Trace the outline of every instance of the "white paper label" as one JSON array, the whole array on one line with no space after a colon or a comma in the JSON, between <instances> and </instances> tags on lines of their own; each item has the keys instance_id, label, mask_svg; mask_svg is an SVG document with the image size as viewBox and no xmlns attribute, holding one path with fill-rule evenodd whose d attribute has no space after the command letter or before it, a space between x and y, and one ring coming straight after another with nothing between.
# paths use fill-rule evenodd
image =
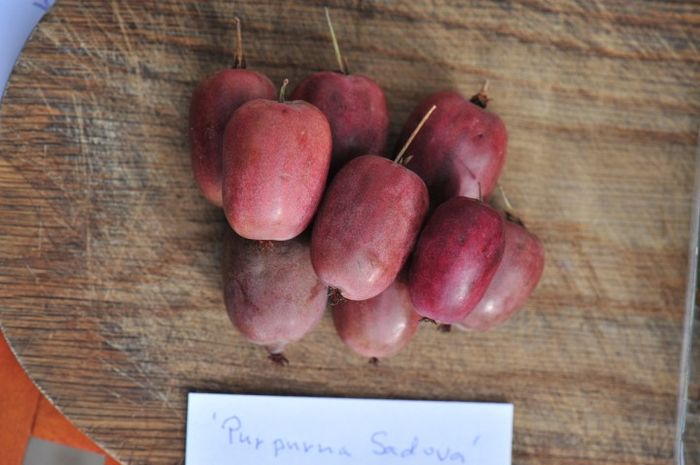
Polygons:
<instances>
[{"instance_id":1,"label":"white paper label","mask_svg":"<svg viewBox=\"0 0 700 465\"><path fill-rule=\"evenodd\" d=\"M424 465L443 464L511 465L513 404L394 400L264 396L190 393L188 399L186 446L186 465L269 465L274 464L297 465L381 465L391 464Z\"/></svg>"}]
</instances>

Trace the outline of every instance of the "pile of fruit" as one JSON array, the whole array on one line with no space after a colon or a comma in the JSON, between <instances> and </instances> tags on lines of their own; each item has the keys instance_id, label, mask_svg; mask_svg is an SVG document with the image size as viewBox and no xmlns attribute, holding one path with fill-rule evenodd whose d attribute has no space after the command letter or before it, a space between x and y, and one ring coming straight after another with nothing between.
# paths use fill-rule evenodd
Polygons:
<instances>
[{"instance_id":1,"label":"pile of fruit","mask_svg":"<svg viewBox=\"0 0 700 465\"><path fill-rule=\"evenodd\" d=\"M329 298L337 333L348 347L374 361L396 354L411 340L421 320L471 330L487 330L507 320L523 303L538 283L545 263L542 243L507 211L500 213L481 200L493 192L506 159L507 131L500 117L487 111L486 86L470 100L453 91L432 94L417 106L402 129L394 159L385 157L389 122L386 98L377 83L365 76L349 74L326 11L340 71L315 72L300 82L286 101L287 79L278 91L264 74L246 69L239 22L236 18L238 44L233 69L223 69L199 84L192 97L190 117L191 155L195 179L207 200L223 209L229 224L224 246L224 298L231 321L248 340L266 348L274 362L287 363L282 350L312 330L324 315Z\"/></svg>"}]
</instances>

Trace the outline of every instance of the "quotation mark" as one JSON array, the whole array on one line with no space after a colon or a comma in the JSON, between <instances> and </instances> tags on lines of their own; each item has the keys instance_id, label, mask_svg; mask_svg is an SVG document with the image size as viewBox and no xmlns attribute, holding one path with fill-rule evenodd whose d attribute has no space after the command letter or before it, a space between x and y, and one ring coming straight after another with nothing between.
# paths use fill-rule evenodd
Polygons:
<instances>
[{"instance_id":1,"label":"quotation mark","mask_svg":"<svg viewBox=\"0 0 700 465\"><path fill-rule=\"evenodd\" d=\"M39 8L45 12L48 11L51 6L52 6L53 0L43 0L43 2L38 2L36 1L32 4L38 8Z\"/></svg>"}]
</instances>

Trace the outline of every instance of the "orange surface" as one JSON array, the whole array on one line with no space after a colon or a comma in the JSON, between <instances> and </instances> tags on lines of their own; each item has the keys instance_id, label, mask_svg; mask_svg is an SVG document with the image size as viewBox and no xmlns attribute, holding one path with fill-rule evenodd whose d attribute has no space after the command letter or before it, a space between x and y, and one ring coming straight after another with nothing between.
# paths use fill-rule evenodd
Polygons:
<instances>
[{"instance_id":1,"label":"orange surface","mask_svg":"<svg viewBox=\"0 0 700 465\"><path fill-rule=\"evenodd\" d=\"M107 455L103 450L68 421L38 390L25 373L13 355L4 337L0 331L0 452L0 465L21 465L29 437L33 436L75 448ZM106 465L120 465L114 459L107 457Z\"/></svg>"}]
</instances>

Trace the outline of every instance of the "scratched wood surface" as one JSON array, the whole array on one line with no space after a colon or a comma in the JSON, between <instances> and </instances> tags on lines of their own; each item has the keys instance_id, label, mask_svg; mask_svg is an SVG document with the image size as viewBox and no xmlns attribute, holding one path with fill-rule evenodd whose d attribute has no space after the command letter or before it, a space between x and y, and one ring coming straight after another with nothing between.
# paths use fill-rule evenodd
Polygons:
<instances>
[{"instance_id":1,"label":"scratched wood surface","mask_svg":"<svg viewBox=\"0 0 700 465\"><path fill-rule=\"evenodd\" d=\"M487 334L441 333L425 326L403 354L374 368L342 348L327 317L311 336L288 350L291 366L282 369L267 363L264 352L246 343L230 326L223 308L219 263L224 217L198 194L190 172L186 133L189 96L197 80L231 63L234 13L243 19L249 65L267 73L276 83L289 76L293 83L311 71L335 66L320 1L60 1L31 37L12 78L0 111L0 323L25 369L61 411L125 464L178 464L183 458L186 392L192 390L309 395L507 401L515 404L514 464L671 464L694 153L700 110L700 6L697 2L553 1L456 2L440 1L330 1L337 30L352 70L373 76L383 86L390 102L393 138L415 102L432 91L453 87L471 95L486 77L491 81L492 109L502 115L510 131L509 159L501 181L518 211L544 242L548 260L543 280L523 312L505 327ZM697 384L690 395L700 398Z\"/></svg>"}]
</instances>

